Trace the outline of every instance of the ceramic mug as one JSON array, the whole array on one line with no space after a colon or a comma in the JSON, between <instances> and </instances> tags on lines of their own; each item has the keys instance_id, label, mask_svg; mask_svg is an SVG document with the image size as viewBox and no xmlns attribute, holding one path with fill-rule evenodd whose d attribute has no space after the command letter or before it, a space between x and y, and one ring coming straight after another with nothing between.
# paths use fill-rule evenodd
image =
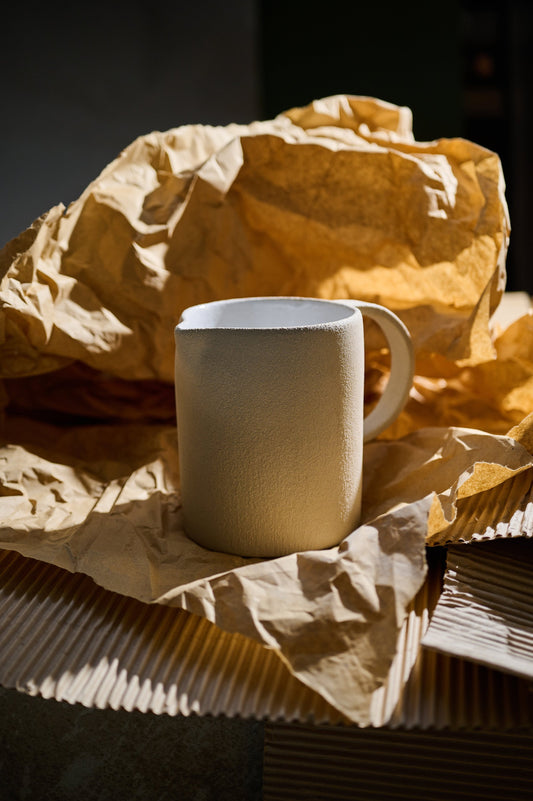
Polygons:
<instances>
[{"instance_id":1,"label":"ceramic mug","mask_svg":"<svg viewBox=\"0 0 533 801\"><path fill-rule=\"evenodd\" d=\"M375 437L393 421L404 405L412 384L414 360L410 334L398 317L382 306L359 301L287 297L261 297L217 301L186 308L175 330L175 376L181 488L185 530L192 539L209 549L251 557L274 557L298 551L337 546L358 524L361 505L363 442ZM391 356L391 373L381 399L365 419L363 415L364 387L364 345L362 313L378 323L387 338Z\"/></svg>"}]
</instances>

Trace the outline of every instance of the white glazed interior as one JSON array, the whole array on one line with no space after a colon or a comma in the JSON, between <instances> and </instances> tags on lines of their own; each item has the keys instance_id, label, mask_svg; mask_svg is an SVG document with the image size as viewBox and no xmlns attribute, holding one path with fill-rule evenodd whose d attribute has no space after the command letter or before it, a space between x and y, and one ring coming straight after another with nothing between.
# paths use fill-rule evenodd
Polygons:
<instances>
[{"instance_id":1,"label":"white glazed interior","mask_svg":"<svg viewBox=\"0 0 533 801\"><path fill-rule=\"evenodd\" d=\"M187 309L183 314L178 327L182 329L205 329L236 328L257 329L300 328L334 323L352 316L353 309L339 302L331 302L326 300L303 298L268 297L236 299L202 304Z\"/></svg>"}]
</instances>

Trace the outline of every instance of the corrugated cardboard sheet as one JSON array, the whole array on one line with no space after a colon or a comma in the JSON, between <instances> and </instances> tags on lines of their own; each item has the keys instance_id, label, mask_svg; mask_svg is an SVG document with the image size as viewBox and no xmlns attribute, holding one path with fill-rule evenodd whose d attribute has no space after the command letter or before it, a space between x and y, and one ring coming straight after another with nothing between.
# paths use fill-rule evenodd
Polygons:
<instances>
[{"instance_id":1,"label":"corrugated cardboard sheet","mask_svg":"<svg viewBox=\"0 0 533 801\"><path fill-rule=\"evenodd\" d=\"M529 801L533 791L533 735L527 731L508 733L497 732L403 731L380 729L349 729L325 726L314 728L297 725L278 724L267 727L265 748L264 801L292 801L322 799L330 801L383 801L387 800L420 801L469 801L474 798L486 801Z\"/></svg>"},{"instance_id":2,"label":"corrugated cardboard sheet","mask_svg":"<svg viewBox=\"0 0 533 801\"><path fill-rule=\"evenodd\" d=\"M240 635L227 633L202 618L179 609L143 603L99 588L90 578L71 574L53 566L3 550L0 560L0 684L32 694L91 707L121 709L170 714L222 714L278 720L336 724L345 722L339 712L292 676L275 653ZM469 662L419 648L440 591L443 552L434 551L428 578L415 600L399 636L396 655L386 684L373 694L371 725L414 728L477 728L506 730L533 724L528 682Z\"/></svg>"},{"instance_id":3,"label":"corrugated cardboard sheet","mask_svg":"<svg viewBox=\"0 0 533 801\"><path fill-rule=\"evenodd\" d=\"M517 542L496 541L450 548L448 554L444 590L433 615L430 627L422 641L425 646L474 661L481 662L532 680L533 675L533 543L530 539Z\"/></svg>"}]
</instances>

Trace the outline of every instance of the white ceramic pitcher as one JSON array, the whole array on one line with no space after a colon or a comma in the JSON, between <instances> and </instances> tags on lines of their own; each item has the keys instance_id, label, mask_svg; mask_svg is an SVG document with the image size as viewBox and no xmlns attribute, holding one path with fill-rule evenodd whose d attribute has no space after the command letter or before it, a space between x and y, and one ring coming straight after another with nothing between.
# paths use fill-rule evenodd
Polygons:
<instances>
[{"instance_id":1,"label":"white ceramic pitcher","mask_svg":"<svg viewBox=\"0 0 533 801\"><path fill-rule=\"evenodd\" d=\"M358 301L284 297L265 297L224 300L186 308L175 330L175 376L181 485L185 525L188 535L206 548L245 556L272 557L303 550L328 548L337 544L355 528L359 520L361 503L363 442L373 438L392 422L405 404L412 382L414 366L413 350L408 330L392 312L378 305ZM375 409L364 419L364 338L361 312L379 323L389 343L392 370L385 390Z\"/></svg>"}]
</instances>

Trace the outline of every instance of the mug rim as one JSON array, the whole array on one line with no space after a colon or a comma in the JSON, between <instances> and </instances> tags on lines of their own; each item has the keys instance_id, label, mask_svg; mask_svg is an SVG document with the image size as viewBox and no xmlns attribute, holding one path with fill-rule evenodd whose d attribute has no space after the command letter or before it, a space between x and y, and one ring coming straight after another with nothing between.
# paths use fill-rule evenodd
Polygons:
<instances>
[{"instance_id":1,"label":"mug rim","mask_svg":"<svg viewBox=\"0 0 533 801\"><path fill-rule=\"evenodd\" d=\"M174 332L215 330L220 331L292 331L337 328L361 313L352 299L344 298L333 299L302 296L279 295L281 296L253 296L222 299L195 304L184 309ZM296 304L305 303L312 305L330 306L338 309L342 307L345 313L328 320L316 322L288 324L277 324L260 326L246 325L225 325L221 324L211 325L187 324L187 319L199 312L206 309L251 303L262 303L266 304L275 303L291 302Z\"/></svg>"}]
</instances>

